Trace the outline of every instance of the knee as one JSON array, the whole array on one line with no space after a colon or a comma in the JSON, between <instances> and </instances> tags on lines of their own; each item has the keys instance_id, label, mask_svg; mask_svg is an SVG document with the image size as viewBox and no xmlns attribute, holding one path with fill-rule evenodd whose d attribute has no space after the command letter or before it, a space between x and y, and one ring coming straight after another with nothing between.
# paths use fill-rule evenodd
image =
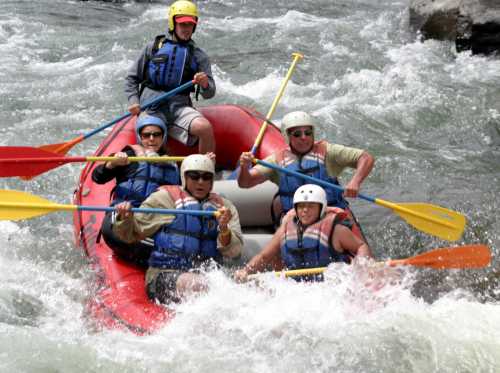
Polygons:
<instances>
[{"instance_id":1,"label":"knee","mask_svg":"<svg viewBox=\"0 0 500 373\"><path fill-rule=\"evenodd\" d=\"M205 118L196 118L191 124L190 132L194 135L201 137L213 137L213 131L212 126L209 121Z\"/></svg>"},{"instance_id":2,"label":"knee","mask_svg":"<svg viewBox=\"0 0 500 373\"><path fill-rule=\"evenodd\" d=\"M184 273L180 275L177 281L177 289L178 293L182 296L186 296L195 293L204 292L208 291L208 285L205 277L199 274L189 273Z\"/></svg>"}]
</instances>

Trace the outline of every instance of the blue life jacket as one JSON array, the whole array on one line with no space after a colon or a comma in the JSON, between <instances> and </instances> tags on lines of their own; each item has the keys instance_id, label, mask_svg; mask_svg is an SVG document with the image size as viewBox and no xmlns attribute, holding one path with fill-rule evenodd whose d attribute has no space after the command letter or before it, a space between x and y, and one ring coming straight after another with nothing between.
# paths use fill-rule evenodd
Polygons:
<instances>
[{"instance_id":1,"label":"blue life jacket","mask_svg":"<svg viewBox=\"0 0 500 373\"><path fill-rule=\"evenodd\" d=\"M331 246L331 240L334 228L337 222L345 218L346 214L342 209L336 209L335 212L329 212L321 219L317 222L308 226L303 231L299 225L294 209L290 211L285 219L285 229L281 241L281 257L287 269L296 269L325 267L334 262L341 262L350 263L351 256L346 253L340 253Z\"/></svg>"},{"instance_id":2,"label":"blue life jacket","mask_svg":"<svg viewBox=\"0 0 500 373\"><path fill-rule=\"evenodd\" d=\"M319 141L314 144L311 150L300 158L287 147L276 154L276 161L278 165L289 170L305 174L339 186L338 178L329 176L327 170L325 163L327 148L327 143L323 141ZM278 193L284 214L293 208L293 196L296 190L301 186L305 184L314 184L314 182L299 178L282 172L280 174L279 189ZM333 188L323 187L326 190L328 206L337 207L344 209L348 207L348 203L343 197L341 192Z\"/></svg>"},{"instance_id":3,"label":"blue life jacket","mask_svg":"<svg viewBox=\"0 0 500 373\"><path fill-rule=\"evenodd\" d=\"M176 185L180 184L180 176L177 164L174 162L138 162L136 167L128 167L127 180L117 184L114 190L114 199L112 205L115 205L121 202L126 201L130 202L133 207L137 207L153 192L161 185ZM137 156L145 156L144 148L139 145L129 145L134 151Z\"/></svg>"},{"instance_id":4,"label":"blue life jacket","mask_svg":"<svg viewBox=\"0 0 500 373\"><path fill-rule=\"evenodd\" d=\"M154 237L154 249L149 260L149 266L154 268L177 269L188 270L207 260L212 259L219 263L222 261L222 256L217 248L218 223L215 217L197 216L185 214L178 214L170 224L166 224L157 231ZM179 186L170 185L161 187L169 193L177 209L186 210L201 210L214 211L224 206L222 198L211 192L206 200L199 201L186 192Z\"/></svg>"},{"instance_id":5,"label":"blue life jacket","mask_svg":"<svg viewBox=\"0 0 500 373\"><path fill-rule=\"evenodd\" d=\"M153 53L146 66L146 85L155 90L169 91L193 79L196 72L198 72L198 64L194 56L194 46L190 43L178 43L168 39L161 35L154 40ZM183 94L189 94L190 90L186 90Z\"/></svg>"}]
</instances>

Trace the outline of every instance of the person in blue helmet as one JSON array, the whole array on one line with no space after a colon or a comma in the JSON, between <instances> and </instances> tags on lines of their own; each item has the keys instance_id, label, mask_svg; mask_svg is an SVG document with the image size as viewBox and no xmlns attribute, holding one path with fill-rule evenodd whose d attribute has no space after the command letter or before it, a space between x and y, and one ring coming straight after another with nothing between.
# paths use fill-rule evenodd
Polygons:
<instances>
[{"instance_id":1,"label":"person in blue helmet","mask_svg":"<svg viewBox=\"0 0 500 373\"><path fill-rule=\"evenodd\" d=\"M197 85L196 98L199 92L204 99L212 98L215 94L216 89L208 56L191 38L199 21L198 10L195 4L186 0L180 0L173 3L169 8L167 33L156 37L154 41L148 43L129 70L126 78L125 91L128 101L128 111L134 115L140 114L140 104L152 100L166 92L170 91L187 82L194 80ZM190 94L195 88L180 93L147 109L148 113L161 119L168 124L169 136L190 147L198 144L198 152L204 154L215 151L215 141L212 127L210 123L200 112L193 108Z\"/></svg>"},{"instance_id":2,"label":"person in blue helmet","mask_svg":"<svg viewBox=\"0 0 500 373\"><path fill-rule=\"evenodd\" d=\"M92 173L92 180L98 184L103 184L115 180L117 185L113 188L110 205L114 206L122 202L129 202L132 206L137 207L153 192L161 185L177 185L181 183L178 168L175 162L128 162L128 156L158 156L165 155L164 145L167 139L167 129L162 120L156 117L143 114L137 122L135 128L137 144L128 145L115 155L118 159L97 166ZM124 242L115 236L112 229L115 218L115 213L108 213L104 216L101 232L105 242L121 258L134 263L142 267L146 266L152 247L152 242L145 240L132 245Z\"/></svg>"}]
</instances>

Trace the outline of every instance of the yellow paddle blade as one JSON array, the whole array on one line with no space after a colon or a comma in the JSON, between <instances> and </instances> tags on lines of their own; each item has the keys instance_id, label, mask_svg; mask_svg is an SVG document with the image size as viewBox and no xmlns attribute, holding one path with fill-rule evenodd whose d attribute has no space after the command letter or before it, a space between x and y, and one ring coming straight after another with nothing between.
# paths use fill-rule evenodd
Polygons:
<instances>
[{"instance_id":1,"label":"yellow paddle blade","mask_svg":"<svg viewBox=\"0 0 500 373\"><path fill-rule=\"evenodd\" d=\"M465 228L466 221L465 216L455 211L431 204L423 203L394 203L375 198L375 203L392 209L397 214L414 227L419 230L429 234L446 240L453 241L460 239Z\"/></svg>"},{"instance_id":2,"label":"yellow paddle blade","mask_svg":"<svg viewBox=\"0 0 500 373\"><path fill-rule=\"evenodd\" d=\"M25 192L13 190L0 190L0 220L21 220L43 215L58 210L76 210L78 206L55 204L45 199Z\"/></svg>"}]
</instances>

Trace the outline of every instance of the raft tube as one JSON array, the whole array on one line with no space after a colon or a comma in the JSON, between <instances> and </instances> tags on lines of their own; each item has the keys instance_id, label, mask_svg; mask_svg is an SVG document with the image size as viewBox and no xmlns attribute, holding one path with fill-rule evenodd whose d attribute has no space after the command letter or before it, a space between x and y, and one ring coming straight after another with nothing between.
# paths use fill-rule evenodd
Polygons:
<instances>
[{"instance_id":1,"label":"raft tube","mask_svg":"<svg viewBox=\"0 0 500 373\"><path fill-rule=\"evenodd\" d=\"M76 211L74 215L74 224L75 238L77 245L84 249L97 275L96 292L92 294L88 304L89 315L101 327L127 329L137 334L149 334L164 325L174 316L170 309L150 301L145 293L144 270L118 258L99 235L104 212ZM225 169L234 170L241 153L251 149L264 118L262 114L244 107L232 105L216 105L199 109L212 124L217 144L217 163ZM271 236L271 202L276 190L274 186L266 183L259 187L257 194L254 189L243 190L237 187L236 181L220 181L213 188L233 200L239 211L246 242L244 261L256 253ZM81 173L78 185L74 195L74 203L78 205L109 205L111 191L114 186L113 182L101 185L92 182L91 174L97 163L88 163ZM96 156L106 156L119 151L128 144L134 144L136 140L134 131L135 117L118 123L102 142L95 153ZM256 156L262 159L286 145L278 129L269 124ZM196 147L188 147L169 138L169 155L186 155L198 152Z\"/></svg>"},{"instance_id":2,"label":"raft tube","mask_svg":"<svg viewBox=\"0 0 500 373\"><path fill-rule=\"evenodd\" d=\"M96 273L96 285L88 304L89 317L100 327L125 329L141 335L151 333L166 324L173 316L173 312L166 307L150 301L145 291L145 270L117 257L100 236L99 232L104 216L104 212L76 211L74 215L74 228L76 245L85 250ZM244 236L245 246L241 260L235 264L243 264L262 249L272 236L273 226L271 210L272 202L278 188L270 181L249 189L240 189L235 180L219 180L214 183L214 190L233 202L238 210ZM264 118L260 113L244 107L233 105L215 105L199 109L212 125L217 144L216 157L218 166L230 171L236 168L241 153L252 148ZM75 191L73 202L78 205L109 205L114 182L99 185L93 182L91 176L98 163L88 163L81 173L78 185ZM106 156L119 151L125 146L136 142L135 131L135 116L118 123L102 142L95 153L95 156ZM278 129L270 124L255 157L262 159L287 146ZM168 139L169 155L186 155L196 153L197 147L187 147L173 139ZM360 238L362 234L357 226L353 230Z\"/></svg>"}]
</instances>

